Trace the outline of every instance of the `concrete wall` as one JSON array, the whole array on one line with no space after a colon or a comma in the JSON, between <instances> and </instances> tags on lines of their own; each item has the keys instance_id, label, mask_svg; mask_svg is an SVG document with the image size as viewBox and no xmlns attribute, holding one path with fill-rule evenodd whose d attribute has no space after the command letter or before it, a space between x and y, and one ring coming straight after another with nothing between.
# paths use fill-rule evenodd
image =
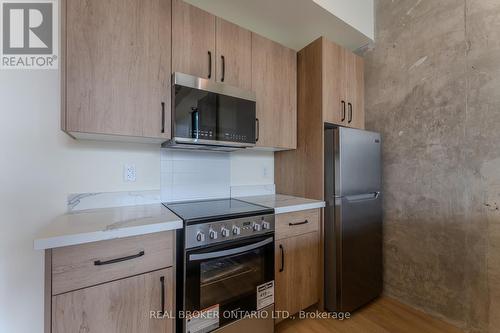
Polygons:
<instances>
[{"instance_id":1,"label":"concrete wall","mask_svg":"<svg viewBox=\"0 0 500 333\"><path fill-rule=\"evenodd\" d=\"M383 151L385 200L384 204L385 224L384 236L385 274L385 293L411 305L440 316L472 332L500 332L500 151L498 144L500 135L500 0L376 0L375 5L375 48L366 53L366 97L367 129L381 131L384 139Z\"/></svg>"}]
</instances>

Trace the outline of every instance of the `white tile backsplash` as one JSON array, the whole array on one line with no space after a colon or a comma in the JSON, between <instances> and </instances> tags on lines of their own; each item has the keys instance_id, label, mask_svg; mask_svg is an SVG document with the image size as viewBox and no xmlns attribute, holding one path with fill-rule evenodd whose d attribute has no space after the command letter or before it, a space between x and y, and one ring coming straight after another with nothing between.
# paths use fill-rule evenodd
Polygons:
<instances>
[{"instance_id":1,"label":"white tile backsplash","mask_svg":"<svg viewBox=\"0 0 500 333\"><path fill-rule=\"evenodd\" d=\"M231 197L242 197L251 196L270 195L274 195L276 191L275 190L275 184L270 184L268 185L241 185L231 186Z\"/></svg>"},{"instance_id":2,"label":"white tile backsplash","mask_svg":"<svg viewBox=\"0 0 500 333\"><path fill-rule=\"evenodd\" d=\"M167 202L215 198L230 197L231 166L229 153L211 152L189 151L166 149L162 149L161 154L161 197L162 201Z\"/></svg>"},{"instance_id":3,"label":"white tile backsplash","mask_svg":"<svg viewBox=\"0 0 500 333\"><path fill-rule=\"evenodd\" d=\"M163 202L219 198L234 196L243 196L275 194L274 180L274 156L272 152L246 151L229 153L167 149L161 149L161 198Z\"/></svg>"}]
</instances>

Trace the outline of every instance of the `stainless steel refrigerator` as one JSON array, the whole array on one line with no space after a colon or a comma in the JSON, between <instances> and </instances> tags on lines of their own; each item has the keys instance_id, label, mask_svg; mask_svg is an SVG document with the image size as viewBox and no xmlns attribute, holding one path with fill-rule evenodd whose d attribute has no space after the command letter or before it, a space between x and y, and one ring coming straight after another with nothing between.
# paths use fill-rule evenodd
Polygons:
<instances>
[{"instance_id":1,"label":"stainless steel refrigerator","mask_svg":"<svg viewBox=\"0 0 500 333\"><path fill-rule=\"evenodd\" d=\"M326 205L324 218L325 238L324 242L325 276L325 309L334 312L350 312L378 297L382 291L382 202L381 179L381 138L379 133L347 128L331 127L325 126L325 197Z\"/></svg>"}]
</instances>

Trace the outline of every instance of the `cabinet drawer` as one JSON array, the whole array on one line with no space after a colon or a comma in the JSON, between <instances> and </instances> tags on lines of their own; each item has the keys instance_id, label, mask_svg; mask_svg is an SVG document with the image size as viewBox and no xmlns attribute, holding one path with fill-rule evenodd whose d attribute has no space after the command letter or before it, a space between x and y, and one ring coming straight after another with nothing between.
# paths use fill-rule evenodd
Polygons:
<instances>
[{"instance_id":1,"label":"cabinet drawer","mask_svg":"<svg viewBox=\"0 0 500 333\"><path fill-rule=\"evenodd\" d=\"M55 295L82 288L163 268L172 266L174 253L174 233L169 231L139 236L97 242L54 249L52 251L52 295Z\"/></svg>"},{"instance_id":2,"label":"cabinet drawer","mask_svg":"<svg viewBox=\"0 0 500 333\"><path fill-rule=\"evenodd\" d=\"M299 235L311 232L318 231L319 229L320 209L311 209L313 210L308 210L276 215L276 239L281 239Z\"/></svg>"}]
</instances>

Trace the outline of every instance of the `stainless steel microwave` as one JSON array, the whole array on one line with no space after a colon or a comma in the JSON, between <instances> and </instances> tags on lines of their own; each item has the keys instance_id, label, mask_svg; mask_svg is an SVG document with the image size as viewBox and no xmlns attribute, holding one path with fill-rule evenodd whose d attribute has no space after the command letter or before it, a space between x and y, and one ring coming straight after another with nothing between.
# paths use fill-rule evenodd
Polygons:
<instances>
[{"instance_id":1,"label":"stainless steel microwave","mask_svg":"<svg viewBox=\"0 0 500 333\"><path fill-rule=\"evenodd\" d=\"M228 151L255 146L258 136L258 120L256 116L256 100L254 92L240 89L235 87L205 79L181 73L174 73L172 77L172 139L163 144L163 147L219 150Z\"/></svg>"}]
</instances>

